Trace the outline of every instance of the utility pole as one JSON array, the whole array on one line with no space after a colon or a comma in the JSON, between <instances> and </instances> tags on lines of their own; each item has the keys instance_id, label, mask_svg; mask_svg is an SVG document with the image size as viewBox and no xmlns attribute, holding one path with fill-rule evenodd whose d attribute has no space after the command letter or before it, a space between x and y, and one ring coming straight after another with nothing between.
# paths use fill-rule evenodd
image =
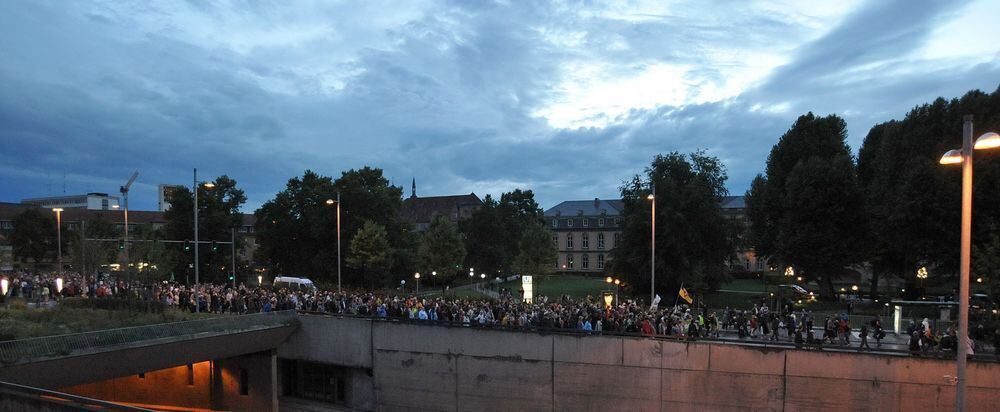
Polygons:
<instances>
[{"instance_id":1,"label":"utility pole","mask_svg":"<svg viewBox=\"0 0 1000 412\"><path fill-rule=\"evenodd\" d=\"M197 169L194 167L193 176L193 204L194 220L193 224L194 236L194 259L195 291L195 299L196 313L200 311L200 306L197 294L197 290L199 282L199 249L200 247L198 235L198 192L199 186L197 178Z\"/></svg>"}]
</instances>

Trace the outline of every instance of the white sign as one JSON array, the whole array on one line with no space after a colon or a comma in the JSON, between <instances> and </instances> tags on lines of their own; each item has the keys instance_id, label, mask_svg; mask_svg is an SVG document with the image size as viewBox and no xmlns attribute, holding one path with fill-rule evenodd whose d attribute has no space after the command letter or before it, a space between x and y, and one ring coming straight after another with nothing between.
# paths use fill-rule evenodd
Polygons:
<instances>
[{"instance_id":1,"label":"white sign","mask_svg":"<svg viewBox=\"0 0 1000 412\"><path fill-rule=\"evenodd\" d=\"M533 301L533 289L532 276L522 276L522 280L523 298L524 302L531 304Z\"/></svg>"}]
</instances>

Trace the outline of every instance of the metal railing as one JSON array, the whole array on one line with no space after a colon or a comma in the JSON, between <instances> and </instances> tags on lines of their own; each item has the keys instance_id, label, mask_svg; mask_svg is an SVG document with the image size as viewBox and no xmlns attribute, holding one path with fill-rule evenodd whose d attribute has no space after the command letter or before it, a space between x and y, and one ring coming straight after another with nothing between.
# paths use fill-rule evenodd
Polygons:
<instances>
[{"instance_id":1,"label":"metal railing","mask_svg":"<svg viewBox=\"0 0 1000 412\"><path fill-rule=\"evenodd\" d=\"M492 330L516 333L529 333L545 335L588 336L609 336L643 338L663 341L708 343L791 350L804 350L838 352L876 354L895 356L912 356L936 359L955 359L956 352L935 350L911 352L907 350L884 348L874 348L868 351L862 352L857 345L857 337L852 337L852 345L825 344L819 341L819 334L815 343L798 343L787 341L787 336L775 341L763 339L741 338L692 337L673 335L646 335L641 333L611 330L595 331L585 331L580 329L537 326L526 326L520 327L489 324L480 325L474 322L457 322L442 320L435 321L393 317L382 318L376 316L323 312L300 311L301 314L326 316L339 318L362 319L378 322L450 328ZM1000 358L992 354L976 354L968 359L983 362L1000 362Z\"/></svg>"},{"instance_id":2,"label":"metal railing","mask_svg":"<svg viewBox=\"0 0 1000 412\"><path fill-rule=\"evenodd\" d=\"M165 338L202 335L226 332L258 330L299 324L296 311L288 310L278 312L258 313L239 316L230 316L179 322L131 327L44 337L33 338L0 342L0 361L4 364L16 363L24 360L44 357L67 356L81 350L89 350Z\"/></svg>"},{"instance_id":3,"label":"metal railing","mask_svg":"<svg viewBox=\"0 0 1000 412\"><path fill-rule=\"evenodd\" d=\"M52 411L59 410L76 411L120 411L153 412L152 410L89 398L76 395L6 382L0 382L0 405L11 410L31 410L36 406L37 410Z\"/></svg>"}]
</instances>

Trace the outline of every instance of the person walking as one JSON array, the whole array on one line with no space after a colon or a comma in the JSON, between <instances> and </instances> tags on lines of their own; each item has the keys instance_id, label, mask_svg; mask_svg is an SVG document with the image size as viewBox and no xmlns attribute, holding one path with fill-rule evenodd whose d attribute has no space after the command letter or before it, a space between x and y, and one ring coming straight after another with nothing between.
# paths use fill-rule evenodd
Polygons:
<instances>
[{"instance_id":1,"label":"person walking","mask_svg":"<svg viewBox=\"0 0 1000 412\"><path fill-rule=\"evenodd\" d=\"M859 334L860 342L858 350L860 351L864 348L870 350L870 347L868 341L868 332L869 332L867 323L863 323L860 330Z\"/></svg>"}]
</instances>

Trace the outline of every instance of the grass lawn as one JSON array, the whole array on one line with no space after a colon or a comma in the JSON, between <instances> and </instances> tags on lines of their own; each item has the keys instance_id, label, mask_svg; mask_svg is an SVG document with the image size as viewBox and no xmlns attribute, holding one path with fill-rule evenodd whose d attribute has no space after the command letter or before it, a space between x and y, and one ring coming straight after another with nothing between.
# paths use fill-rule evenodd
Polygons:
<instances>
[{"instance_id":1,"label":"grass lawn","mask_svg":"<svg viewBox=\"0 0 1000 412\"><path fill-rule=\"evenodd\" d=\"M561 295L569 295L575 298L583 298L589 295L595 297L599 297L604 290L614 290L613 286L606 283L604 278L569 275L548 275L550 276L534 277L534 290L535 294L543 294L547 296L553 297ZM511 289L515 294L521 289L520 280L505 282L501 286Z\"/></svg>"},{"instance_id":2,"label":"grass lawn","mask_svg":"<svg viewBox=\"0 0 1000 412\"><path fill-rule=\"evenodd\" d=\"M191 320L219 316L218 314L196 314L173 310L160 313L146 313L123 310L90 309L71 305L62 305L47 309L28 309L21 303L15 301L0 310L0 341L83 332L107 329Z\"/></svg>"}]
</instances>

